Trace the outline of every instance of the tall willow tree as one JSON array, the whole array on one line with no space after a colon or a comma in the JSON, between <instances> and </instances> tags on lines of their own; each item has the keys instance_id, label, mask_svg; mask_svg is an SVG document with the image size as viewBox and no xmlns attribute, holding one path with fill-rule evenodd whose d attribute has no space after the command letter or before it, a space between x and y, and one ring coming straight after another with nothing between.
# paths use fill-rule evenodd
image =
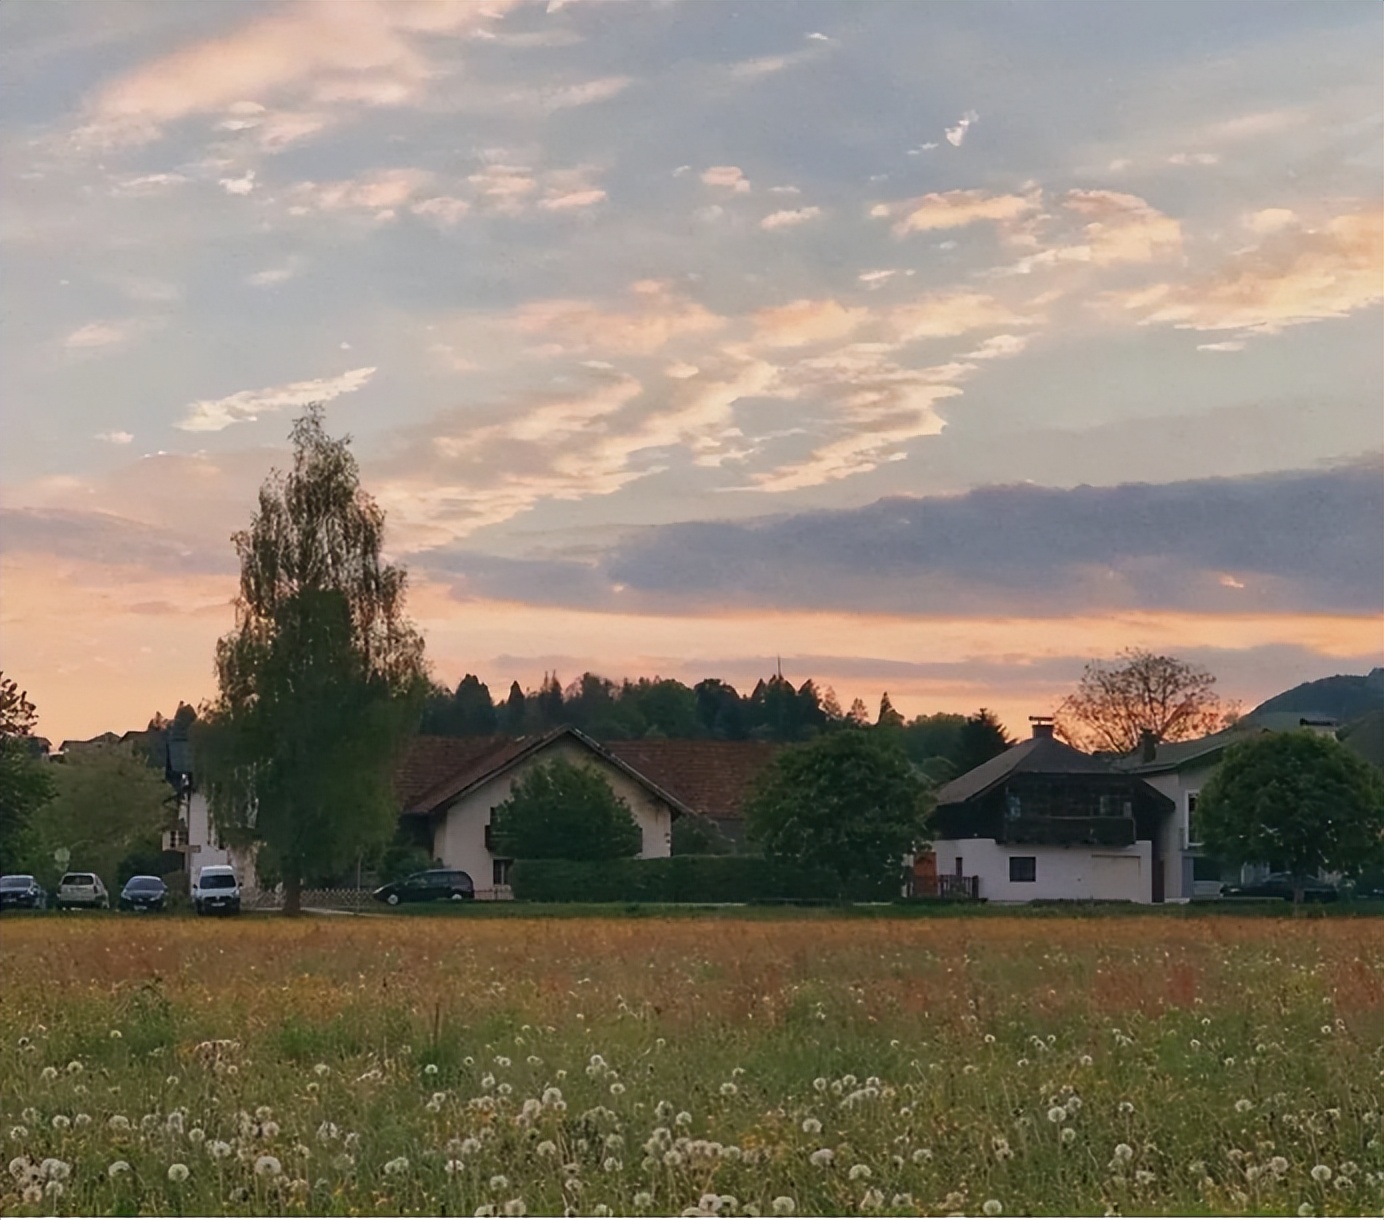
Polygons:
<instances>
[{"instance_id":1,"label":"tall willow tree","mask_svg":"<svg viewBox=\"0 0 1384 1220\"><path fill-rule=\"evenodd\" d=\"M293 425L294 457L289 472L274 471L263 485L251 527L232 536L242 568L234 631L219 641L215 655L220 694L196 739L201 786L208 793L213 819L231 841L258 843L285 886L285 914L298 913L304 876L338 870L392 833L397 812L391 785L396 760L416 726L427 684L421 637L404 615L405 572L381 559L385 515L362 487L348 438L332 439L324 431L322 407L314 404Z\"/></svg>"}]
</instances>

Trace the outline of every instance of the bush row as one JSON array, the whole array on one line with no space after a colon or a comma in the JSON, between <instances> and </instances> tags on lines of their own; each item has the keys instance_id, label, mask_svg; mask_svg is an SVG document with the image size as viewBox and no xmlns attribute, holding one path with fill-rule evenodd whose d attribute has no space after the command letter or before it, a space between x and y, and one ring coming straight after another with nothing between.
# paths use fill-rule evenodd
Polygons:
<instances>
[{"instance_id":1,"label":"bush row","mask_svg":"<svg viewBox=\"0 0 1384 1220\"><path fill-rule=\"evenodd\" d=\"M842 898L855 901L885 901L899 897L899 884L894 878L853 886L842 896L837 878L828 871L807 869L755 856L681 855L664 858L598 861L520 860L513 865L510 878L515 900L541 902L639 902L643 903L728 902L828 902Z\"/></svg>"}]
</instances>

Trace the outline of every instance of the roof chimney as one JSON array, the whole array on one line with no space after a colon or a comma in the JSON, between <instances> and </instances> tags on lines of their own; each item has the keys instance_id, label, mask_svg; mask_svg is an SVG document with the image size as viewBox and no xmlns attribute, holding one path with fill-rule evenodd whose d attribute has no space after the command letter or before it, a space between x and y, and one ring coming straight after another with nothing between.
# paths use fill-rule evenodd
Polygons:
<instances>
[{"instance_id":1,"label":"roof chimney","mask_svg":"<svg viewBox=\"0 0 1384 1220\"><path fill-rule=\"evenodd\" d=\"M1154 730L1143 727L1140 731L1139 745L1140 761L1144 763L1151 763L1155 761L1159 736Z\"/></svg>"},{"instance_id":2,"label":"roof chimney","mask_svg":"<svg viewBox=\"0 0 1384 1220\"><path fill-rule=\"evenodd\" d=\"M1029 720L1031 725L1032 737L1036 739L1043 738L1054 738L1054 720L1052 716L1029 716Z\"/></svg>"}]
</instances>

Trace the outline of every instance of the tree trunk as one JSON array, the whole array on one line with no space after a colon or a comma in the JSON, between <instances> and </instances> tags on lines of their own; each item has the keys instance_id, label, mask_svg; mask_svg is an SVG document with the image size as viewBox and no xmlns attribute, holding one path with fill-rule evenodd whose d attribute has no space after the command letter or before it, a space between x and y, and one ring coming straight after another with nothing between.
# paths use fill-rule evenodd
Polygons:
<instances>
[{"instance_id":1,"label":"tree trunk","mask_svg":"<svg viewBox=\"0 0 1384 1220\"><path fill-rule=\"evenodd\" d=\"M1304 888L1294 882L1293 891L1293 898L1292 898L1294 913L1297 914L1301 912L1304 895Z\"/></svg>"},{"instance_id":2,"label":"tree trunk","mask_svg":"<svg viewBox=\"0 0 1384 1220\"><path fill-rule=\"evenodd\" d=\"M297 916L301 914L302 877L294 870L289 870L283 878L284 896L284 902L282 912L285 916Z\"/></svg>"}]
</instances>

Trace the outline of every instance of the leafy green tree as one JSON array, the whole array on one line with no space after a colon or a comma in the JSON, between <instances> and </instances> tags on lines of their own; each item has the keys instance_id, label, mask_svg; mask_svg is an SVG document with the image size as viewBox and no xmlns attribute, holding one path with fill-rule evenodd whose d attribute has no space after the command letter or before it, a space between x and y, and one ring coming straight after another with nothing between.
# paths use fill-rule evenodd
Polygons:
<instances>
[{"instance_id":1,"label":"leafy green tree","mask_svg":"<svg viewBox=\"0 0 1384 1220\"><path fill-rule=\"evenodd\" d=\"M719 679L704 679L695 686L694 691L697 713L704 735L717 739L732 740L743 740L746 735L746 728L743 702L735 687Z\"/></svg>"},{"instance_id":2,"label":"leafy green tree","mask_svg":"<svg viewBox=\"0 0 1384 1220\"><path fill-rule=\"evenodd\" d=\"M614 794L606 780L595 770L559 758L531 769L516 782L508 799L494 810L492 817L492 839L498 853L518 859L607 860L637 856L642 848L642 831L626 803Z\"/></svg>"},{"instance_id":3,"label":"leafy green tree","mask_svg":"<svg viewBox=\"0 0 1384 1220\"><path fill-rule=\"evenodd\" d=\"M32 835L42 868L49 869L55 850L68 849L70 868L97 872L109 886L118 883L119 864L127 855L159 853L162 833L175 817L175 797L172 789L135 746L95 746L72 754L63 763L52 767L56 791L32 821Z\"/></svg>"},{"instance_id":4,"label":"leafy green tree","mask_svg":"<svg viewBox=\"0 0 1384 1220\"><path fill-rule=\"evenodd\" d=\"M671 855L728 855L734 852L734 846L711 818L693 814L679 817L673 821L671 833Z\"/></svg>"},{"instance_id":5,"label":"leafy green tree","mask_svg":"<svg viewBox=\"0 0 1384 1220\"><path fill-rule=\"evenodd\" d=\"M14 680L0 673L0 867L8 871L16 868L33 855L32 824L36 813L52 797L54 790L54 766L39 755L33 733L37 718L35 706Z\"/></svg>"},{"instance_id":6,"label":"leafy green tree","mask_svg":"<svg viewBox=\"0 0 1384 1220\"><path fill-rule=\"evenodd\" d=\"M626 680L622 685L620 699L621 703L629 702L631 706L637 709L645 724L644 734L680 739L694 738L702 735L696 695L693 690L678 680L656 677L652 679L642 678L634 682Z\"/></svg>"},{"instance_id":7,"label":"leafy green tree","mask_svg":"<svg viewBox=\"0 0 1384 1220\"><path fill-rule=\"evenodd\" d=\"M919 763L938 756L950 759L956 755L962 727L967 719L964 715L956 713L936 713L916 716L905 724L901 738L905 751L912 760Z\"/></svg>"},{"instance_id":8,"label":"leafy green tree","mask_svg":"<svg viewBox=\"0 0 1384 1220\"><path fill-rule=\"evenodd\" d=\"M1206 735L1228 725L1238 713L1238 703L1223 701L1215 690L1216 678L1203 667L1139 649L1125 649L1112 664L1095 660L1086 666L1076 690L1059 705L1055 713L1056 730L1064 738L1081 749L1126 754L1137 748L1145 729L1162 741L1181 741Z\"/></svg>"},{"instance_id":9,"label":"leafy green tree","mask_svg":"<svg viewBox=\"0 0 1384 1220\"><path fill-rule=\"evenodd\" d=\"M1258 735L1228 748L1221 763L1199 794L1197 816L1206 853L1228 863L1268 863L1290 872L1296 880L1324 870L1355 876L1384 859L1384 778L1334 738L1307 732ZM1302 900L1302 889L1295 885L1294 903Z\"/></svg>"},{"instance_id":10,"label":"leafy green tree","mask_svg":"<svg viewBox=\"0 0 1384 1220\"><path fill-rule=\"evenodd\" d=\"M843 896L857 883L881 883L900 874L904 856L918 847L925 836L930 790L890 738L870 731L849 729L827 735L779 754L757 783L746 806L746 833L769 857L827 871L838 878Z\"/></svg>"},{"instance_id":11,"label":"leafy green tree","mask_svg":"<svg viewBox=\"0 0 1384 1220\"><path fill-rule=\"evenodd\" d=\"M963 774L1009 749L1014 743L1007 735L1003 726L995 715L986 708L981 708L975 715L968 717L960 728L954 754L951 758L957 769L957 774Z\"/></svg>"},{"instance_id":12,"label":"leafy green tree","mask_svg":"<svg viewBox=\"0 0 1384 1220\"><path fill-rule=\"evenodd\" d=\"M425 701L420 732L448 736L483 736L494 734L498 727L498 716L488 686L476 676L468 673L463 678L453 693L440 686L433 686Z\"/></svg>"},{"instance_id":13,"label":"leafy green tree","mask_svg":"<svg viewBox=\"0 0 1384 1220\"><path fill-rule=\"evenodd\" d=\"M251 527L233 536L242 569L235 630L220 641L215 655L220 694L195 741L213 816L229 837L262 843L261 855L283 878L286 914L298 913L304 876L341 869L393 832L397 812L392 783L396 760L416 726L426 685L421 638L404 614L405 572L381 559L385 516L361 485L348 438L332 439L324 432L322 407L313 404L293 425L294 462L288 473L274 472L262 487Z\"/></svg>"}]
</instances>

